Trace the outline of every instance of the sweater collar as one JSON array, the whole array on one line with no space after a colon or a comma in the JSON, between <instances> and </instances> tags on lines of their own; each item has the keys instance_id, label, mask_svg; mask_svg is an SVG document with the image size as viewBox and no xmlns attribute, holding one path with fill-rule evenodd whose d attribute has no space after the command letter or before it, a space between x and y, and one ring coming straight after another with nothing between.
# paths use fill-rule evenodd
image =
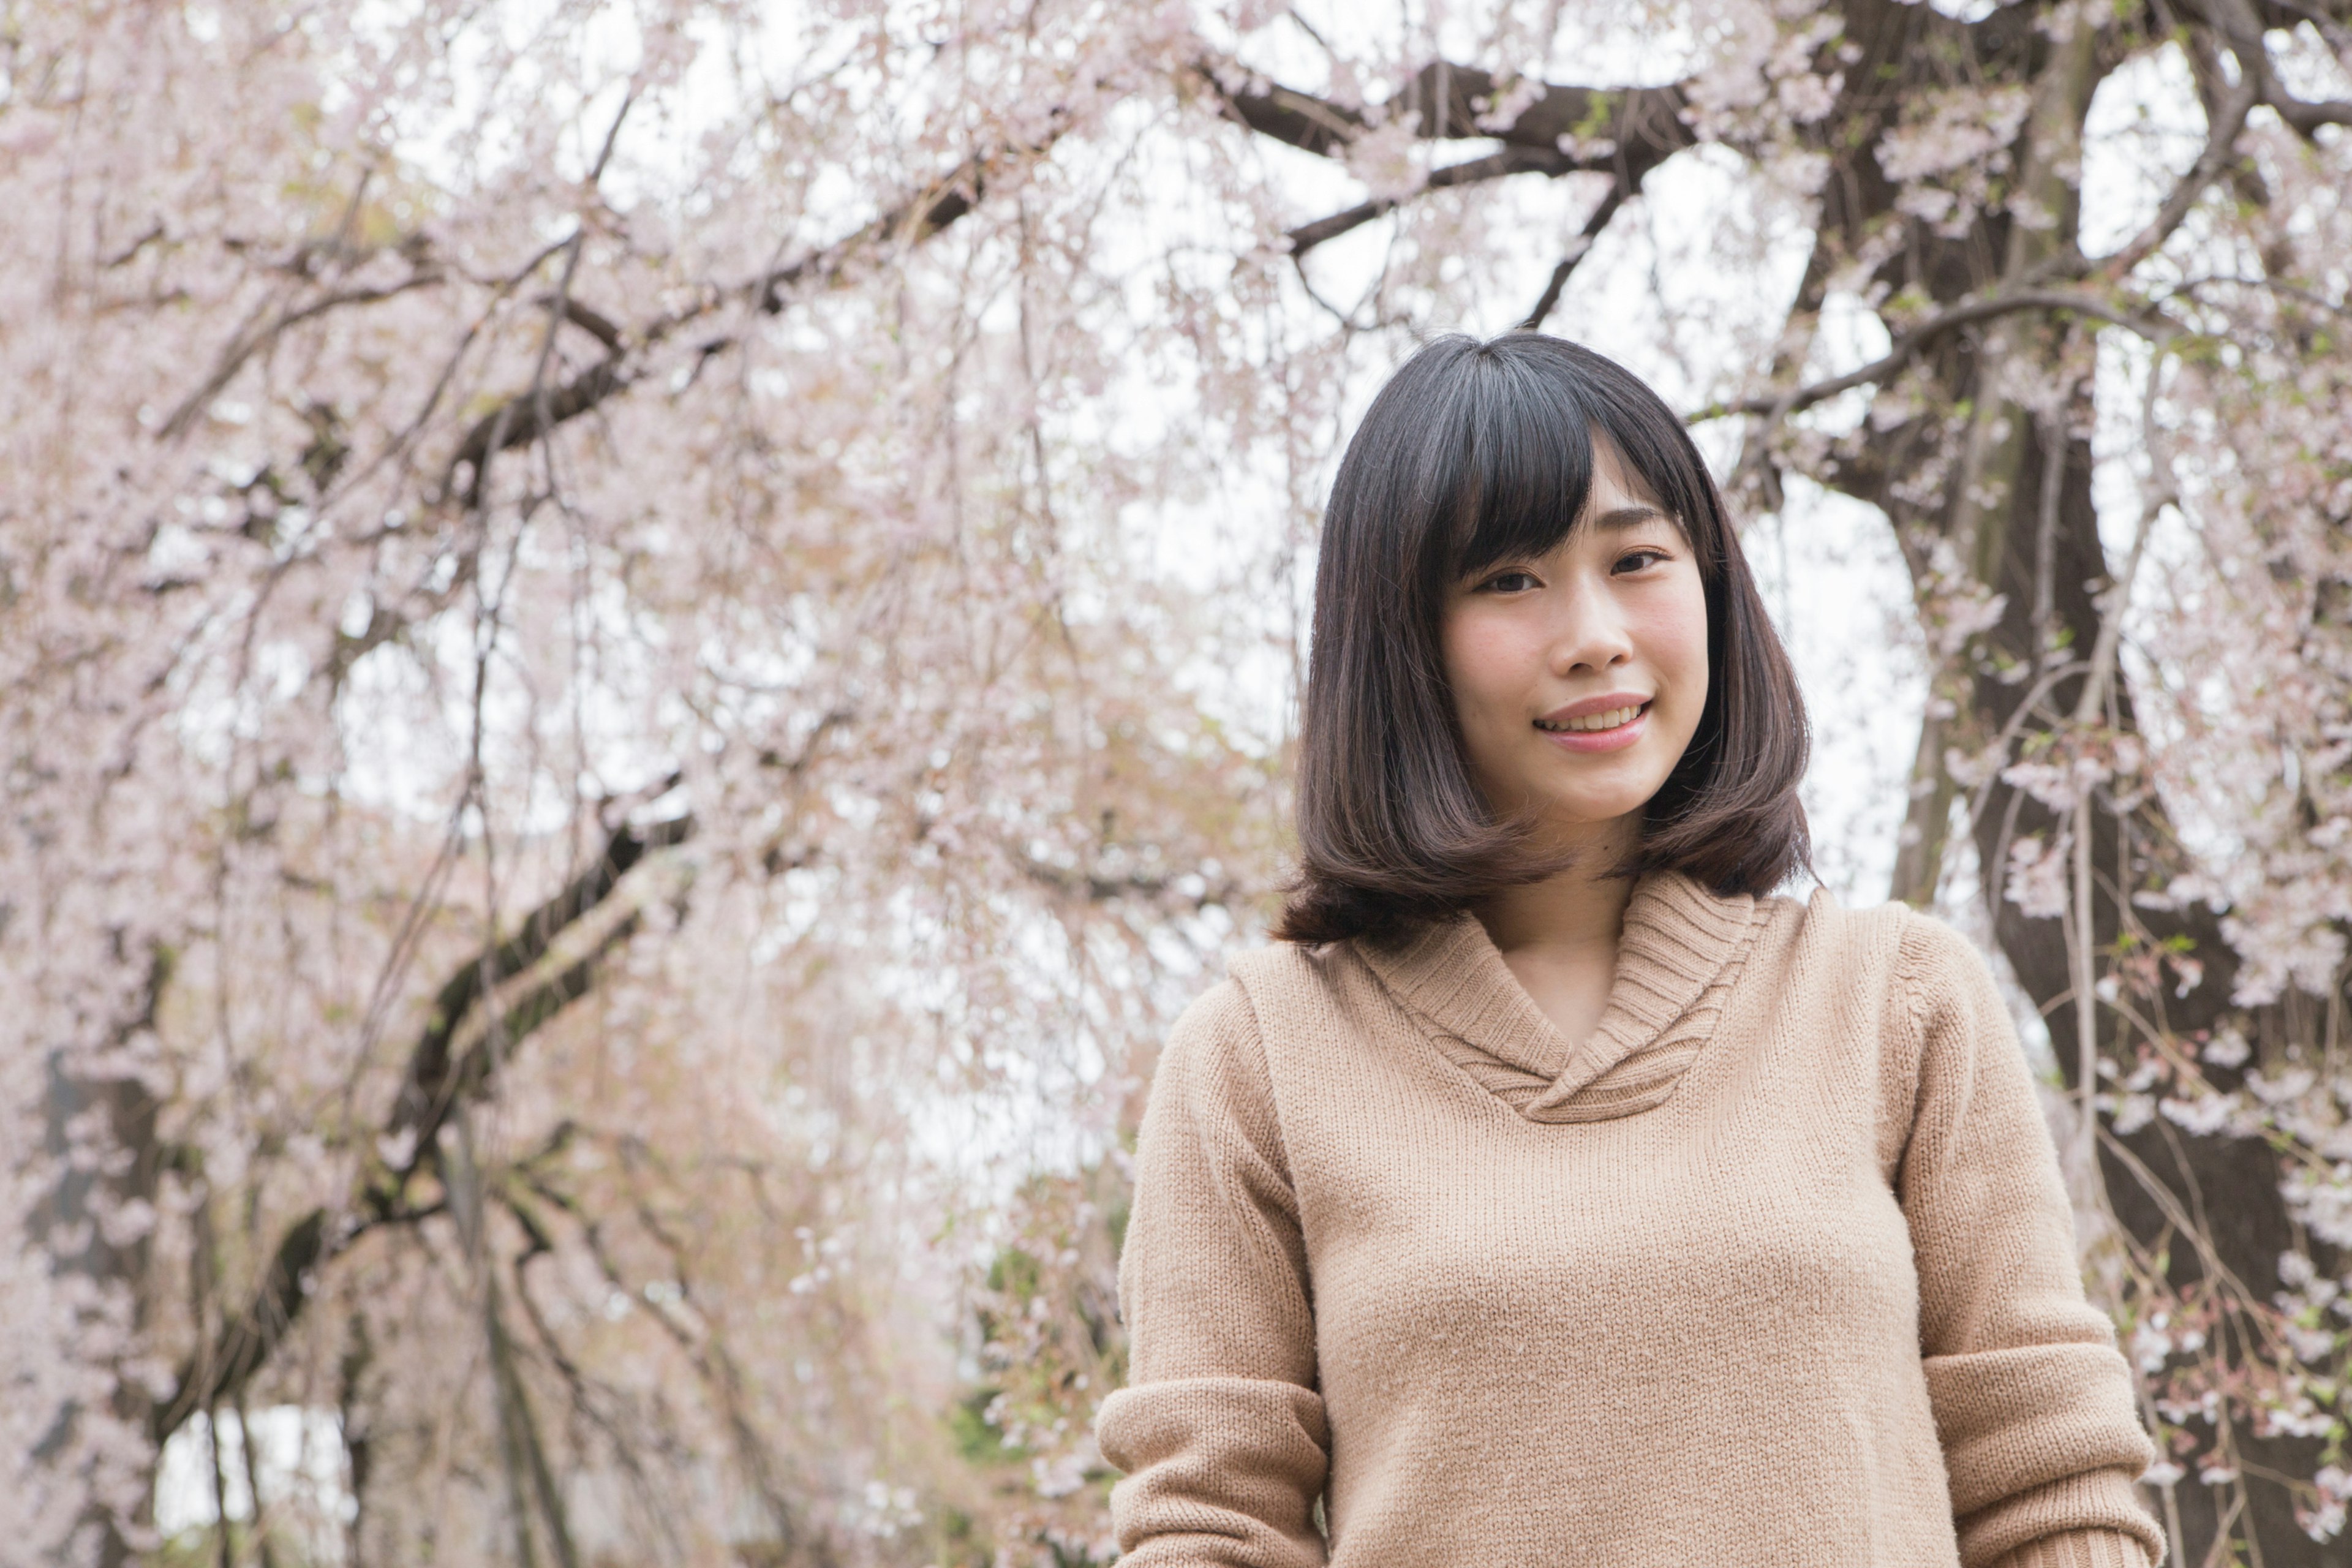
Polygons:
<instances>
[{"instance_id":1,"label":"sweater collar","mask_svg":"<svg viewBox=\"0 0 2352 1568\"><path fill-rule=\"evenodd\" d=\"M1746 954L1758 925L1757 901L1752 896L1717 897L1680 872L1647 874L1637 883L1625 910L1612 983L1601 1018L1589 1037L1570 1045L1519 984L1477 918L1467 913L1428 926L1396 944L1357 943L1365 960L1397 1000L1445 1035L1458 1038L1501 1062L1550 1083L1522 1112L1538 1121L1624 1059L1650 1047L1694 1009L1707 988Z\"/></svg>"}]
</instances>

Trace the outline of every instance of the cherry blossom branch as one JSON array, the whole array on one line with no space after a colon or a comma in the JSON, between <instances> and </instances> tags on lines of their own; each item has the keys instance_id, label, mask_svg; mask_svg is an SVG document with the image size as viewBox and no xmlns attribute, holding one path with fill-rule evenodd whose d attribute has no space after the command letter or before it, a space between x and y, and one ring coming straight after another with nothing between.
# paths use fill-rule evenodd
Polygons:
<instances>
[{"instance_id":1,"label":"cherry blossom branch","mask_svg":"<svg viewBox=\"0 0 2352 1568\"><path fill-rule=\"evenodd\" d=\"M632 1289L604 1240L599 1223L569 1200L555 1201L581 1225L582 1238L611 1287L647 1304L649 1316L688 1362L719 1405L746 1479L759 1498L774 1534L788 1552L800 1535L795 1510L776 1472L773 1452L760 1435L748 1409L743 1373L721 1338L719 1320L702 1310L687 1247L663 1221L641 1190L632 1186L630 1209L644 1233L668 1256L668 1276L680 1291L672 1302L653 1302L642 1289ZM640 1141L624 1138L614 1148L622 1166L635 1178L647 1161L659 1159ZM552 1198L552 1188L542 1184L537 1190Z\"/></svg>"},{"instance_id":2,"label":"cherry blossom branch","mask_svg":"<svg viewBox=\"0 0 2352 1568\"><path fill-rule=\"evenodd\" d=\"M1419 189L1423 191L1457 187L1527 173L1538 173L1555 178L1588 166L1559 153L1514 147L1432 171ZM1389 213L1411 196L1377 198L1291 229L1285 234L1294 258Z\"/></svg>"},{"instance_id":3,"label":"cherry blossom branch","mask_svg":"<svg viewBox=\"0 0 2352 1568\"><path fill-rule=\"evenodd\" d=\"M2266 18L2247 0L2210 0L2207 5L2195 6L2227 41L2239 60L2242 87L2307 141L2326 124L2352 124L2352 100L2305 100L2287 90L2273 65L2265 35ZM2298 5L2283 7L2312 21L2339 55L2345 49L2347 32L2339 19Z\"/></svg>"},{"instance_id":4,"label":"cherry blossom branch","mask_svg":"<svg viewBox=\"0 0 2352 1568\"><path fill-rule=\"evenodd\" d=\"M446 463L440 489L445 499L457 492L459 471L466 471L465 495L473 498L485 463L496 454L522 446L582 416L634 384L643 372L645 355L688 326L732 302L747 304L760 315L776 315L787 308L803 286L838 278L855 256L879 244L921 245L975 209L992 172L1014 157L1040 157L1058 137L1066 116L1058 116L1047 136L989 157L974 156L924 192L885 213L841 239L733 289L711 290L694 304L648 324L631 341L600 316L611 337L587 328L607 344L607 354L551 389L524 390L475 420ZM696 344L697 365L738 345L742 334L730 331Z\"/></svg>"},{"instance_id":5,"label":"cherry blossom branch","mask_svg":"<svg viewBox=\"0 0 2352 1568\"><path fill-rule=\"evenodd\" d=\"M2183 331L2175 323L2148 312L2128 310L2097 296L2071 290L2027 289L1997 292L1965 300L1910 327L1895 338L1888 353L1856 370L1797 387L1777 396L1764 395L1707 405L1685 416L1688 424L1740 414L1766 416L1769 428L1790 416L1855 387L1883 382L1942 336L1963 326L2029 310L2068 311L2107 321L2155 342L2169 342Z\"/></svg>"},{"instance_id":6,"label":"cherry blossom branch","mask_svg":"<svg viewBox=\"0 0 2352 1568\"><path fill-rule=\"evenodd\" d=\"M2256 276L2217 275L2184 279L2171 286L2168 291L2170 296L2199 301L2199 290L2221 286L2265 291L2336 316L2352 316L2352 304L2336 302L2311 289L2282 279Z\"/></svg>"},{"instance_id":7,"label":"cherry blossom branch","mask_svg":"<svg viewBox=\"0 0 2352 1568\"><path fill-rule=\"evenodd\" d=\"M1613 181L1561 260L1557 264L1540 297L1518 326L1525 331L1538 331L1559 301L1570 275L1631 192L1622 179Z\"/></svg>"},{"instance_id":8,"label":"cherry blossom branch","mask_svg":"<svg viewBox=\"0 0 2352 1568\"><path fill-rule=\"evenodd\" d=\"M1423 141L1489 137L1506 144L1500 151L1433 170L1420 189L1444 189L1532 172L1552 178L1577 172L1610 172L1616 183L1596 222L1601 225L1657 163L1696 142L1681 117L1686 100L1681 86L1610 90L1542 84L1512 113L1507 109L1513 91L1488 71L1440 61L1424 68L1381 109L1389 114L1411 114L1413 135ZM1376 127L1365 112L1270 82L1229 65L1203 65L1202 74L1236 121L1274 141L1326 157L1343 158L1355 140ZM1410 197L1378 197L1296 227L1286 233L1294 258L1390 212ZM1531 321L1540 321L1557 301L1557 288ZM1556 270L1556 284L1564 287L1572 259Z\"/></svg>"},{"instance_id":9,"label":"cherry blossom branch","mask_svg":"<svg viewBox=\"0 0 2352 1568\"><path fill-rule=\"evenodd\" d=\"M536 1349L564 1384L572 1415L594 1427L607 1440L609 1457L621 1467L643 1503L653 1504L660 1494L638 1457L626 1425L602 1407L602 1401L622 1405L626 1416L626 1394L591 1374L564 1347L552 1322L533 1294L528 1265L538 1258L555 1256L556 1243L546 1226L510 1181L502 1184L490 1194L525 1235L525 1245L509 1262L515 1282L515 1298L536 1340ZM579 1211L553 1189L526 1173L521 1183L532 1194L545 1197L576 1218ZM567 1142L577 1125L568 1121L560 1125L551 1145ZM520 1163L545 1157L547 1148Z\"/></svg>"},{"instance_id":10,"label":"cherry blossom branch","mask_svg":"<svg viewBox=\"0 0 2352 1568\"><path fill-rule=\"evenodd\" d=\"M2307 100L2297 99L2280 89L2264 94L2263 101L2300 134L2308 139L2323 125L2352 125L2352 100Z\"/></svg>"},{"instance_id":11,"label":"cherry blossom branch","mask_svg":"<svg viewBox=\"0 0 2352 1568\"><path fill-rule=\"evenodd\" d=\"M180 1369L173 1394L154 1405L149 1436L159 1445L197 1411L240 1394L285 1339L312 1296L318 1271L373 1231L422 1221L447 1212L446 1201L413 1207L403 1200L410 1176L388 1173L371 1162L356 1204L339 1214L323 1205L310 1210L285 1232L246 1308L223 1325L209 1343ZM504 1024L505 1044L513 1045L588 990L600 960L637 929L635 913L616 924L587 956L518 1000ZM468 1054L457 1081L469 1091L480 1092L488 1079L479 1047Z\"/></svg>"},{"instance_id":12,"label":"cherry blossom branch","mask_svg":"<svg viewBox=\"0 0 2352 1568\"><path fill-rule=\"evenodd\" d=\"M694 819L689 814L637 828L625 826L613 833L599 858L527 917L514 936L455 971L435 997L427 1026L416 1042L384 1130L388 1138L411 1142L420 1151L433 1141L465 1078L451 1057L457 1028L487 989L530 970L547 955L560 936L599 906L646 854L684 842L694 832ZM414 1154L403 1173L415 1169Z\"/></svg>"},{"instance_id":13,"label":"cherry blossom branch","mask_svg":"<svg viewBox=\"0 0 2352 1568\"><path fill-rule=\"evenodd\" d=\"M476 419L444 469L442 495L456 495L464 470L464 494L473 499L486 461L593 410L638 379L646 353L734 299L768 316L782 312L803 286L836 279L856 255L881 243L919 246L974 210L994 172L1012 159L1041 156L1058 139L1067 116L1056 115L1049 131L1034 142L969 159L939 183L839 240L734 289L714 292L686 310L651 323L631 342L614 329L604 357L554 387L519 394ZM1433 106L1420 121L1425 137L1495 137L1507 142L1505 151L1434 172L1425 188L1443 188L1526 173L1612 172L1624 190L1635 190L1652 167L1696 141L1681 118L1685 99L1680 86L1608 92L1548 84L1507 124L1487 113L1497 90L1492 73L1439 63L1418 73L1406 99ZM1205 68L1202 72L1236 119L1261 134L1321 155L1337 156L1367 127L1362 113L1254 79L1228 89L1227 70ZM1372 202L1293 230L1294 257L1380 216L1396 204ZM698 364L737 345L740 333L725 333L697 344Z\"/></svg>"},{"instance_id":14,"label":"cherry blossom branch","mask_svg":"<svg viewBox=\"0 0 2352 1568\"><path fill-rule=\"evenodd\" d=\"M169 442L184 435L199 415L252 357L269 349L289 330L340 308L376 304L446 280L446 273L428 264L395 283L376 287L334 290L234 336L203 383L176 406L159 429L159 438Z\"/></svg>"},{"instance_id":15,"label":"cherry blossom branch","mask_svg":"<svg viewBox=\"0 0 2352 1568\"><path fill-rule=\"evenodd\" d=\"M1264 80L1230 64L1212 63L1202 66L1202 74L1233 118L1250 130L1270 139L1318 155L1336 156L1367 127L1362 112ZM1227 86L1229 77L1239 84Z\"/></svg>"},{"instance_id":16,"label":"cherry blossom branch","mask_svg":"<svg viewBox=\"0 0 2352 1568\"><path fill-rule=\"evenodd\" d=\"M405 1150L366 1163L341 1210L316 1207L287 1230L247 1306L180 1369L173 1394L154 1405L149 1436L159 1445L194 1413L240 1391L269 1357L310 1299L318 1270L370 1231L395 1224L412 1224L446 1211L446 1201L420 1207L407 1206L404 1196L416 1173L435 1153L441 1127L459 1101L487 1094L496 1071L487 1033L462 1054L453 1052L459 1027L488 988L539 968L562 937L608 900L626 875L654 852L687 842L697 827L690 813L635 828L625 824L613 831L598 858L526 917L513 936L459 964L437 994L377 1143ZM590 990L603 959L637 931L640 913L633 910L607 929L567 966L502 1005L499 1034L499 1058ZM763 750L759 763L797 779L816 761L829 736L854 717L847 709L834 707L821 716L793 755ZM641 796L649 802L679 784L674 773Z\"/></svg>"},{"instance_id":17,"label":"cherry blossom branch","mask_svg":"<svg viewBox=\"0 0 2352 1568\"><path fill-rule=\"evenodd\" d=\"M2119 280L2172 236L2208 188L2235 157L2235 142L2261 93L2255 71L2246 71L2240 83L2223 98L2210 130L2207 142L2192 169L2177 183L2149 224L2102 264L2095 277L2108 282Z\"/></svg>"},{"instance_id":18,"label":"cherry blossom branch","mask_svg":"<svg viewBox=\"0 0 2352 1568\"><path fill-rule=\"evenodd\" d=\"M588 236L588 215L583 210L563 247L564 264L554 292L547 301L548 318L530 385L525 395L509 399L490 416L491 426L473 463L464 505L469 513L479 513L488 492L492 456L514 444L505 440L513 414L527 405L540 430L554 427L554 406L546 383L560 325L572 319L572 290ZM618 109L585 183L589 193L595 193L636 96L634 83ZM589 324L583 327L605 345L610 357L622 353L619 331L597 312L585 311ZM554 484L554 465L551 459L546 468L550 486Z\"/></svg>"},{"instance_id":19,"label":"cherry blossom branch","mask_svg":"<svg viewBox=\"0 0 2352 1568\"><path fill-rule=\"evenodd\" d=\"M492 424L480 456L473 464L464 502L467 513L478 516L488 491L492 455L514 445L504 440L512 415L527 406L541 428L553 428L552 404L547 383L559 327L568 317L571 292L587 237L584 218L563 245L564 264L552 297L546 300L547 319L530 385L523 395L507 400L491 416ZM553 470L551 462L549 466L551 483Z\"/></svg>"},{"instance_id":20,"label":"cherry blossom branch","mask_svg":"<svg viewBox=\"0 0 2352 1568\"><path fill-rule=\"evenodd\" d=\"M383 1164L370 1159L342 1210L315 1207L285 1231L247 1304L181 1368L172 1394L156 1404L149 1435L159 1444L194 1413L240 1391L267 1361L307 1305L318 1269L374 1228L416 1222L444 1210L444 1205L411 1207L404 1197L417 1170L433 1155L439 1129L459 1099L486 1092L492 1076L484 1041L459 1054L452 1051L458 1027L474 1008L484 983L523 975L550 953L560 937L606 901L625 874L654 850L683 842L693 831L693 818L683 816L642 828L622 827L614 834L597 861L529 915L514 936L458 966L436 995L388 1117L382 1141L406 1147L405 1157ZM599 963L635 931L638 918L633 911L600 935L590 950L503 1008L502 1041L509 1047L533 1032L588 990Z\"/></svg>"},{"instance_id":21,"label":"cherry blossom branch","mask_svg":"<svg viewBox=\"0 0 2352 1568\"><path fill-rule=\"evenodd\" d=\"M1604 89L1551 84L1506 84L1486 69L1440 60L1423 68L1373 114L1276 84L1232 63L1210 61L1198 72L1234 119L1257 133L1320 156L1340 157L1357 138L1396 114L1412 115L1412 133L1420 140L1492 139L1526 151L1576 155L1580 168L1608 167L1608 142L1676 151L1696 142L1681 116L1687 99L1680 83L1656 88ZM1513 111L1514 90L1526 94Z\"/></svg>"}]
</instances>

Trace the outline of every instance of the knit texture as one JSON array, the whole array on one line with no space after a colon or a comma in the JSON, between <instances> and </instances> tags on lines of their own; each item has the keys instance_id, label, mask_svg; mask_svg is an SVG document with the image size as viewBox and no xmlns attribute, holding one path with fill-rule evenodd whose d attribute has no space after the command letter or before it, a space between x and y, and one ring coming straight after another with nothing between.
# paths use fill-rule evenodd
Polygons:
<instances>
[{"instance_id":1,"label":"knit texture","mask_svg":"<svg viewBox=\"0 0 2352 1568\"><path fill-rule=\"evenodd\" d=\"M2091 1530L2069 1531L2032 1542L2001 1560L2000 1568L2139 1568L2149 1560L2137 1537L2113 1531Z\"/></svg>"},{"instance_id":2,"label":"knit texture","mask_svg":"<svg viewBox=\"0 0 2352 1568\"><path fill-rule=\"evenodd\" d=\"M1988 970L1964 938L1901 907L1849 913L1831 900L1722 899L1666 873L1636 886L1603 1018L1587 1040L1564 1041L1467 916L1393 945L1279 946L1247 955L1179 1021L1157 1069L1138 1151L1137 1194L1120 1269L1132 1370L1097 1423L1103 1454L1126 1473L1111 1501L1124 1563L1402 1568L1438 1564L1808 1564L1824 1568L2150 1568L2163 1540L2132 1485L2153 1457L2109 1323L2083 1299L2068 1206L2026 1063Z\"/></svg>"}]
</instances>

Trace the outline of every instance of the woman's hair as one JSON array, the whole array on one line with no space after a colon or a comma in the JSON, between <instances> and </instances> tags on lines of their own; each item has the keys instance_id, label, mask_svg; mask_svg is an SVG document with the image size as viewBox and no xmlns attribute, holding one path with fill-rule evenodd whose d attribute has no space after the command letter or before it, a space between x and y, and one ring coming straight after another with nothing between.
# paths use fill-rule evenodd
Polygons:
<instances>
[{"instance_id":1,"label":"woman's hair","mask_svg":"<svg viewBox=\"0 0 2352 1568\"><path fill-rule=\"evenodd\" d=\"M1717 487L1680 420L1642 380L1589 348L1522 331L1483 342L1458 334L1431 342L1399 370L1375 399L1342 458L1321 534L1296 811L1302 862L1276 934L1303 943L1390 933L1451 915L1503 888L1550 876L1568 862L1537 849L1533 821L1498 819L1473 784L1441 652L1440 616L1454 585L1480 569L1543 553L1569 535L1588 500L1597 435L1675 519L1705 583L1710 682L1690 745L1646 808L1640 848L1622 874L1673 868L1722 894L1769 892L1810 859L1806 821L1797 792L1808 758L1807 721L1796 678L1755 587Z\"/></svg>"}]
</instances>

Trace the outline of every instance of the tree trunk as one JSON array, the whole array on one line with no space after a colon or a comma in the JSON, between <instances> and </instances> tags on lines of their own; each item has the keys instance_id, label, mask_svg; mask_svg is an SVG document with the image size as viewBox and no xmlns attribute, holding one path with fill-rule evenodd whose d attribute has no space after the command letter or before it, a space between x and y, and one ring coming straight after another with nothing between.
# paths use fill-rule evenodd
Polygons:
<instances>
[{"instance_id":1,"label":"tree trunk","mask_svg":"<svg viewBox=\"0 0 2352 1568\"><path fill-rule=\"evenodd\" d=\"M2265 1143L2222 1134L2194 1136L2160 1116L2117 1140L2131 1160L2103 1142L2101 1171L2116 1220L2141 1247L2168 1250L2168 1282L2182 1289L2206 1279L2208 1262L2174 1227L2167 1211L2194 1216L2218 1263L2264 1302L2281 1287L2278 1257L2299 1243L2281 1191L2280 1162ZM2093 948L2108 955L2126 929L2142 943L2180 942L2204 964L2201 980L2184 995L2163 995L2160 1028L2188 1040L2242 1017L2230 1001L2236 963L2214 914L2201 904L2171 910L2126 905L2130 892L2148 886L2157 868L2140 847L2169 841L2158 807L2153 803L2125 816L2093 810ZM2318 1438L2263 1437L2240 1430L2235 1442L2245 1461L2242 1482L2206 1487L2192 1471L2177 1490L2189 1562L2203 1562L2237 1484L2244 1486L2242 1529L2258 1542L2263 1568L2299 1568L2342 1561L2338 1549L2313 1541L2295 1522L2292 1495L2263 1472L2308 1478L2322 1463ZM2072 1013L2074 988L2066 942L2058 919L2035 919L2001 897L2000 870L2008 842L2038 832L2053 843L2064 826L2047 805L1996 781L1974 833L1997 940L2024 988L2048 1017ZM2084 584L2105 575L2090 487L2091 455L2085 442L2070 441L2064 453L2053 597L2057 617L2078 650L2091 647L2099 616ZM1993 585L2008 596L2008 608L1990 637L2002 649L2022 658L2032 632L2026 622L2035 584L2032 533L2013 520ZM2103 1054L2126 1073L2134 1061L2135 1027L2119 1010L2101 1003L2094 1015ZM1977 718L1989 728L2010 721L2025 689L1980 673L1973 682ZM2242 1020L2250 1036L2277 1040L2291 1024L2283 1006ZM2208 1065L2207 1077L2223 1092L2238 1088L2264 1058L2259 1052L2239 1068ZM2019 494L2035 495L2047 453L2030 440ZM2081 678L2069 678L2053 690L2055 708L2071 710ZM2057 1052L2070 1089L2080 1092L2079 1064L2073 1051ZM2112 710L2120 729L2133 723L2128 692L2118 689ZM2324 1271L2341 1268L2323 1248L2318 1261ZM2030 736L2044 727L2028 718L2020 731Z\"/></svg>"},{"instance_id":2,"label":"tree trunk","mask_svg":"<svg viewBox=\"0 0 2352 1568\"><path fill-rule=\"evenodd\" d=\"M2099 593L2110 579L2092 500L2090 447L2068 432L2091 425L2091 385L2075 380L2067 406L2037 412L2006 395L2004 373L2023 368L2046 384L2063 377L2069 324L2048 316L2017 316L1950 333L1921 356L1931 376L1930 409L1969 411L1957 436L1931 414L1874 434L1832 470L1833 482L1887 511L1924 600L1951 590L1929 570L1927 542L1940 539L1980 588L2003 596L2000 615L1935 687L1954 712L1926 718L1895 893L1916 902L1933 898L1955 804L1969 801L1943 763L1948 747L1971 753L2008 731L2012 760L2074 713L2086 675L2079 670L2035 689L2061 661L2081 662L2099 638ZM1923 7L1848 0L1848 37L1865 50L1848 78L1920 89L1937 85L1956 43L1983 78L2030 85L2032 107L2016 153L2020 186L2052 219L2030 230L1996 210L1956 240L1913 223L1910 243L1876 274L1890 289L1916 289L1939 305L2031 279L2076 246L2081 124L2104 68L2098 42L2087 32L2056 42L2001 13L1966 27ZM2211 1259L2265 1303L2280 1287L2278 1255L2297 1244L2273 1152L2260 1141L2191 1134L2160 1116L2120 1139L2103 1124L2099 1166L2116 1222L2137 1246L2164 1255L2174 1289L2203 1281L2209 1262L2172 1222L2191 1215L2211 1248ZM2109 975L2122 932L2143 943L2179 942L2204 968L2187 995L2159 997L2155 1026L2187 1041L2237 1017L2230 998L2236 964L2211 910L2133 908L2129 895L2165 879L2147 847L2174 841L2153 798L2119 818L2107 800L2092 810L2092 938L2098 973ZM2308 1479L2321 1463L2318 1441L2236 1433L2243 1479L2203 1483L2193 1466L2176 1489L2184 1563L2205 1563L2225 1528L2266 1568L2311 1568L2344 1558L2301 1530L2287 1487L2263 1474ZM2054 846L2068 826L2049 805L1995 778L1969 824L1997 941L2026 993L2053 1021L2073 1018L2077 978L2063 920L2032 918L2002 896L2009 846L2030 835ZM1851 112L1832 118L1826 138L1847 149L1825 186L1820 245L1850 255L1873 224L1893 220L1895 191L1869 151L1898 111L1902 90L1871 97L1848 92ZM2138 1035L2119 1007L2094 1001L2097 1049L2124 1074L2135 1065ZM1906 503L1902 484L1935 464L1948 477L1931 504ZM2129 689L2116 669L2103 719L2119 731L2134 728ZM2250 1037L2283 1038L2286 1019L2266 1016L2242 1022ZM2207 1076L2223 1092L2242 1083L2244 1068L2212 1068ZM2059 1050L2069 1089L2081 1093L2078 1054ZM2222 1348L2238 1365L2242 1343Z\"/></svg>"},{"instance_id":3,"label":"tree trunk","mask_svg":"<svg viewBox=\"0 0 2352 1568\"><path fill-rule=\"evenodd\" d=\"M103 1468L110 1444L87 1430L93 1419L108 1420L135 1436L146 1433L151 1403L142 1378L125 1374L124 1359L137 1352L149 1319L150 1228L123 1221L143 1209L152 1216L161 1173L157 1101L126 1058L131 1045L151 1027L172 967L168 955L159 952L150 957L142 990L125 1003L131 1016L96 1050L53 1049L48 1058L44 1112L46 1153L58 1163L59 1175L30 1232L47 1247L55 1270L88 1283L89 1295L78 1310L80 1326L126 1347L100 1369L112 1384L104 1415L72 1402L59 1409L36 1452L40 1462L73 1474L73 1482L89 1494L82 1526L94 1538L100 1568L122 1568L133 1556L122 1526L142 1524L152 1516L152 1480L128 1519L119 1516L103 1493L126 1479ZM100 1328L110 1318L117 1333Z\"/></svg>"}]
</instances>

